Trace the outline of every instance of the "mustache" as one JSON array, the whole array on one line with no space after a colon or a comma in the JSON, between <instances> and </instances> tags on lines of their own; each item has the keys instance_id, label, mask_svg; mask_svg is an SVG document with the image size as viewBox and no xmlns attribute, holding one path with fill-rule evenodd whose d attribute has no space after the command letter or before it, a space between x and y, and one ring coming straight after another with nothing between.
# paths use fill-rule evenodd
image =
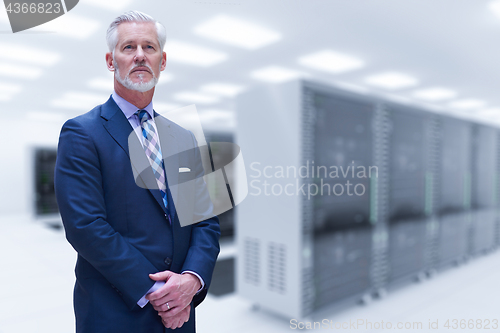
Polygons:
<instances>
[{"instance_id":1,"label":"mustache","mask_svg":"<svg viewBox=\"0 0 500 333\"><path fill-rule=\"evenodd\" d=\"M151 67L148 65L143 61L144 62L137 63L129 70L129 74L131 74L131 72L135 69L139 67L144 67L148 68L150 72L154 74L154 73Z\"/></svg>"}]
</instances>

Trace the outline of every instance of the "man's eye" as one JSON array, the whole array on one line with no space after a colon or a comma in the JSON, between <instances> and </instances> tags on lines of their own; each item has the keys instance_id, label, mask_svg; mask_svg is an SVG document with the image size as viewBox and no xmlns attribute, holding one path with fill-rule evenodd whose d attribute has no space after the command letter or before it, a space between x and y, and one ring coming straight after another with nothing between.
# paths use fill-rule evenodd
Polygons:
<instances>
[{"instance_id":1,"label":"man's eye","mask_svg":"<svg viewBox=\"0 0 500 333\"><path fill-rule=\"evenodd\" d=\"M123 48L125 49L131 49L131 45L128 45Z\"/></svg>"}]
</instances>

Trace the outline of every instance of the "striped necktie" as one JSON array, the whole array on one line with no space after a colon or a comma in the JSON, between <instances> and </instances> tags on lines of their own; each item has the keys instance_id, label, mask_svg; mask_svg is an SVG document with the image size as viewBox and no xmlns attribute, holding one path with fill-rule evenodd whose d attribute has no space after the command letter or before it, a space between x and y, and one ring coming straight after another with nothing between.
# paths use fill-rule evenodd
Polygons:
<instances>
[{"instance_id":1,"label":"striped necktie","mask_svg":"<svg viewBox=\"0 0 500 333\"><path fill-rule=\"evenodd\" d=\"M164 167L161 149L159 143L159 138L152 124L153 120L149 118L148 112L144 110L138 110L136 113L140 121L142 132L144 139L143 145L147 156L152 167L152 169L162 196L165 207L169 206L168 205Z\"/></svg>"}]
</instances>

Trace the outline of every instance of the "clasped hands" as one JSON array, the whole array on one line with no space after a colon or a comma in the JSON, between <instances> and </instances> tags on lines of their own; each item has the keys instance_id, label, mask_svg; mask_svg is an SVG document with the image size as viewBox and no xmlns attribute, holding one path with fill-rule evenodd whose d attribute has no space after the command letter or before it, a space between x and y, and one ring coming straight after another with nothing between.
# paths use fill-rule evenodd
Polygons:
<instances>
[{"instance_id":1,"label":"clasped hands","mask_svg":"<svg viewBox=\"0 0 500 333\"><path fill-rule=\"evenodd\" d=\"M171 329L180 328L183 324L189 320L191 307L190 304L194 296L201 286L199 279L195 275L188 273L178 274L168 270L148 275L153 281L165 281L165 285L153 292L147 295L146 298L158 313L161 318L164 326Z\"/></svg>"}]
</instances>

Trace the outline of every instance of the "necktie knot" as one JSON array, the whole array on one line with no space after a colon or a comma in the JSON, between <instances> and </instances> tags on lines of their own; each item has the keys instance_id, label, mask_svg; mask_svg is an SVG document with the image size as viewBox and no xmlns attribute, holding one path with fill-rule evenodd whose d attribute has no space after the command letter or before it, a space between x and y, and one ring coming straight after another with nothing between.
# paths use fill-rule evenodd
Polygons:
<instances>
[{"instance_id":1,"label":"necktie knot","mask_svg":"<svg viewBox=\"0 0 500 333\"><path fill-rule=\"evenodd\" d=\"M141 125L148 120L149 120L149 115L147 111L145 110L139 110L135 113L137 114L140 121Z\"/></svg>"}]
</instances>

